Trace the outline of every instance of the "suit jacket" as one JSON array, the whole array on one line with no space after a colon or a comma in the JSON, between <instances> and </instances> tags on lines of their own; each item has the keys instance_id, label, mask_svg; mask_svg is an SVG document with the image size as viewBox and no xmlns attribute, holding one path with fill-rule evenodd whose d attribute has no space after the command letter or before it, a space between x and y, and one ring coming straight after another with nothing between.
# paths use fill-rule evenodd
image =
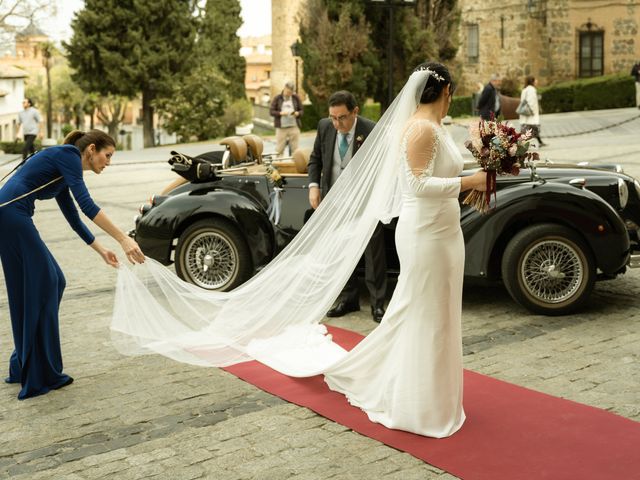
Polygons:
<instances>
[{"instance_id":1,"label":"suit jacket","mask_svg":"<svg viewBox=\"0 0 640 480\"><path fill-rule=\"evenodd\" d=\"M317 129L317 133L313 149L308 162L308 174L309 182L319 184L323 194L328 193L331 183L331 178L335 144L337 137L337 131L334 127L330 119L325 118L319 121ZM355 154L375 125L375 123L363 117L358 116L354 134L355 136L352 149L352 155L356 155Z\"/></svg>"},{"instance_id":2,"label":"suit jacket","mask_svg":"<svg viewBox=\"0 0 640 480\"><path fill-rule=\"evenodd\" d=\"M274 117L274 128L281 128L281 118L280 113L282 109L282 105L284 101L284 97L282 93L276 96L273 100L270 106L270 115ZM294 93L292 95L292 102L295 110L300 114L296 117L296 121L298 128L301 128L301 117L303 113L303 106L299 96Z\"/></svg>"},{"instance_id":3,"label":"suit jacket","mask_svg":"<svg viewBox=\"0 0 640 480\"><path fill-rule=\"evenodd\" d=\"M485 86L479 98L477 107L481 117L486 120L489 120L493 111L495 117L499 116L500 110L494 112L496 97L498 93L495 87L491 83L485 84Z\"/></svg>"},{"instance_id":4,"label":"suit jacket","mask_svg":"<svg viewBox=\"0 0 640 480\"><path fill-rule=\"evenodd\" d=\"M640 62L638 62L632 67L631 74L634 78L636 82L640 82Z\"/></svg>"}]
</instances>

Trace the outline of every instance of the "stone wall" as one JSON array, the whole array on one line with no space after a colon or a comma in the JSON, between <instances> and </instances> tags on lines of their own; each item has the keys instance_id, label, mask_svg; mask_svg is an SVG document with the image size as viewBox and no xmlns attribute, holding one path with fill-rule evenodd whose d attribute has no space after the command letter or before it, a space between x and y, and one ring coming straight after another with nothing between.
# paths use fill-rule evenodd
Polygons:
<instances>
[{"instance_id":1,"label":"stone wall","mask_svg":"<svg viewBox=\"0 0 640 480\"><path fill-rule=\"evenodd\" d=\"M476 90L478 83L485 83L493 72L522 82L524 76L530 74L538 77L541 85L578 78L579 74L579 45L580 31L602 31L604 42L603 74L629 71L635 60L640 59L640 40L638 36L640 25L640 1L634 0L615 2L604 0L535 0L531 1L489 0L460 0L461 16L461 40L458 58L464 65L464 75L461 81L461 93L470 93ZM479 57L476 63L468 61L467 39L468 25L478 24L479 30Z\"/></svg>"}]
</instances>

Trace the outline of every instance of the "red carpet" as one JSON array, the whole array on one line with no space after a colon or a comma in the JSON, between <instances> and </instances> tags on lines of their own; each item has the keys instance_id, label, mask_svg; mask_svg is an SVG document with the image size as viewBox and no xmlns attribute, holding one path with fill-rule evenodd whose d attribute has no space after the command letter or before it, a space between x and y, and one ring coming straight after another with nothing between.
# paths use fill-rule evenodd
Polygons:
<instances>
[{"instance_id":1,"label":"red carpet","mask_svg":"<svg viewBox=\"0 0 640 480\"><path fill-rule=\"evenodd\" d=\"M588 406L537 392L469 371L464 374L464 404L467 420L460 431L447 439L432 439L405 432L389 429L369 421L362 411L349 405L343 395L330 391L320 376L303 379L287 377L255 361L224 368L229 372L261 389L291 402L308 408L355 431L410 454L463 479L511 480L524 479L582 480L591 479L623 479L640 478L640 423ZM362 338L359 334L334 327L329 327L335 341L347 349L353 348Z\"/></svg>"}]
</instances>

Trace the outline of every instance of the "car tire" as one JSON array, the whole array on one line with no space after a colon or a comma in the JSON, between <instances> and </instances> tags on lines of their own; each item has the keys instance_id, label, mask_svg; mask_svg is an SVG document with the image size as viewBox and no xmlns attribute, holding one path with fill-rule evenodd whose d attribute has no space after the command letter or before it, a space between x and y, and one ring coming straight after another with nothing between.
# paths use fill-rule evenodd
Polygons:
<instances>
[{"instance_id":1,"label":"car tire","mask_svg":"<svg viewBox=\"0 0 640 480\"><path fill-rule=\"evenodd\" d=\"M207 219L198 221L188 227L180 236L177 244L175 260L176 273L183 280L208 290L223 291L229 291L246 281L252 274L251 256L246 242L236 227L226 220L218 219Z\"/></svg>"},{"instance_id":2,"label":"car tire","mask_svg":"<svg viewBox=\"0 0 640 480\"><path fill-rule=\"evenodd\" d=\"M577 233L566 227L554 224L541 224L528 227L516 234L507 245L502 258L501 271L504 284L511 297L521 305L533 312L546 315L563 315L574 311L584 304L591 292L595 283L596 269L591 251Z\"/></svg>"}]
</instances>

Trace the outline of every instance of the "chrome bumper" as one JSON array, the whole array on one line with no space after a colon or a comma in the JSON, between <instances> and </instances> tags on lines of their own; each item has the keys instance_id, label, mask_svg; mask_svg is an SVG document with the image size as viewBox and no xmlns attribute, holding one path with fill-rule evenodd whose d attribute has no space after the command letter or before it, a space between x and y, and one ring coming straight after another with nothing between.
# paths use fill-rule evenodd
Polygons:
<instances>
[{"instance_id":1,"label":"chrome bumper","mask_svg":"<svg viewBox=\"0 0 640 480\"><path fill-rule=\"evenodd\" d=\"M631 268L640 268L640 254L632 254L629 259L628 266Z\"/></svg>"}]
</instances>

